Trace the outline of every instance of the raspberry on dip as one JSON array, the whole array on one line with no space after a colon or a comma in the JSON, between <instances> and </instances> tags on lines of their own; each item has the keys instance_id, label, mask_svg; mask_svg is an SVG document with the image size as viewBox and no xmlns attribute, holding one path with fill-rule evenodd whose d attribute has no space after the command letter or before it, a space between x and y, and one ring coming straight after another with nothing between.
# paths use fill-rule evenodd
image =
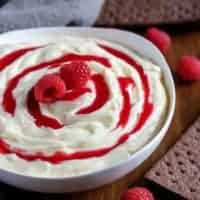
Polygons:
<instances>
[{"instance_id":1,"label":"raspberry on dip","mask_svg":"<svg viewBox=\"0 0 200 200\"><path fill-rule=\"evenodd\" d=\"M1 102L0 109L0 167L20 173L33 176L50 177L72 176L89 173L110 167L127 159L156 136L165 118L167 106L167 96L160 67L133 51L121 45L98 39L71 37L67 36L51 43L45 42L45 38L41 38L41 45L31 43L1 46L0 71L1 86L0 91Z\"/></svg>"}]
</instances>

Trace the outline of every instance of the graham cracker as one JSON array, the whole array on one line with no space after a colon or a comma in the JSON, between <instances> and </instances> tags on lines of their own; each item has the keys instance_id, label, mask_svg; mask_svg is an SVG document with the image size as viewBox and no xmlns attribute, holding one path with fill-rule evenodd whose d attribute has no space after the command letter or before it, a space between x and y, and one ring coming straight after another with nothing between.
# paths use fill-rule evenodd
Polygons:
<instances>
[{"instance_id":1,"label":"graham cracker","mask_svg":"<svg viewBox=\"0 0 200 200\"><path fill-rule=\"evenodd\" d=\"M182 137L168 152L144 177L168 189L181 195L187 199L192 200L200 200L200 116L195 123L188 129Z\"/></svg>"},{"instance_id":2,"label":"graham cracker","mask_svg":"<svg viewBox=\"0 0 200 200\"><path fill-rule=\"evenodd\" d=\"M200 18L200 5L199 0L105 0L104 6L98 19L96 23L98 25L108 26L125 25L141 25L158 24L165 23L163 24L184 22L193 21L198 21Z\"/></svg>"}]
</instances>

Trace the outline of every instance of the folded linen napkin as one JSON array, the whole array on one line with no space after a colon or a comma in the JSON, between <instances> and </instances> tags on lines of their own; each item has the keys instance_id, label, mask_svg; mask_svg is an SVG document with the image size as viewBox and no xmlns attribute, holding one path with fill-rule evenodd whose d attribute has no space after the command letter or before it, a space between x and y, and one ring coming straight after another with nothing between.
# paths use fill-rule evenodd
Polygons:
<instances>
[{"instance_id":1,"label":"folded linen napkin","mask_svg":"<svg viewBox=\"0 0 200 200\"><path fill-rule=\"evenodd\" d=\"M60 26L69 25L88 26L92 25L95 21L99 14L104 1L105 0L45 0L10 0L0 8L0 32L9 31L9 30L27 28L33 27L48 26Z\"/></svg>"}]
</instances>

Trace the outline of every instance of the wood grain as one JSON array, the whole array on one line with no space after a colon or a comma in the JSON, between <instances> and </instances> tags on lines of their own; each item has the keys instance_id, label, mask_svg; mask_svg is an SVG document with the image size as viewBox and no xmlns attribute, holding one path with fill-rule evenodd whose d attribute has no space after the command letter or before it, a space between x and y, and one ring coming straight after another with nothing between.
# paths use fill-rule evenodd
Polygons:
<instances>
[{"instance_id":1,"label":"wood grain","mask_svg":"<svg viewBox=\"0 0 200 200\"><path fill-rule=\"evenodd\" d=\"M1 188L2 194L6 199L10 199L9 196L14 194L18 195L19 198L23 199L27 198L32 199L50 199L82 200L119 200L123 192L130 186L134 185L155 162L174 144L181 135L183 130L185 130L200 114L200 82L196 82L186 83L182 82L175 76L177 100L176 101L176 109L172 124L165 138L157 150L153 153L151 157L147 160L139 167L131 173L117 181L113 183L94 190L80 193L64 195L46 195L27 192L12 188L3 184ZM191 33L181 34L173 36L173 45L166 57L168 62L172 69L175 75L176 66L177 62L181 55L188 54L200 56L200 32L193 32Z\"/></svg>"}]
</instances>

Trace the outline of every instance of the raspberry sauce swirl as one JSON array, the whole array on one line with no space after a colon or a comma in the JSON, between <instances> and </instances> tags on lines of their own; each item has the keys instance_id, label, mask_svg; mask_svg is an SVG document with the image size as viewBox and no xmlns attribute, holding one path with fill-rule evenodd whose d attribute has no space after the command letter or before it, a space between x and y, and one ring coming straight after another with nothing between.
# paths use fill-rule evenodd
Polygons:
<instances>
[{"instance_id":1,"label":"raspberry sauce swirl","mask_svg":"<svg viewBox=\"0 0 200 200\"><path fill-rule=\"evenodd\" d=\"M1 88L1 94L0 127L1 131L0 140L0 151L2 155L14 155L18 158L31 163L34 161L46 162L55 165L60 164L66 161L80 160L104 157L116 149L123 147L133 139L133 145L141 146L146 142L154 135L155 130L159 127L160 119L163 115L166 105L166 99L159 106L158 103L165 95L165 91L160 78L160 71L158 67L123 48L103 41L89 40L80 39L83 45L73 44L68 45L58 44L51 44L40 47L29 46L20 48L4 53L0 59L0 74L3 79L4 84ZM91 78L83 88L68 91L64 97L50 104L44 104L36 101L33 90L34 86L41 77L47 74L57 73L65 63L69 63L75 61L85 62L90 68L92 73ZM149 128L150 135L144 136L144 132ZM160 94L152 90L152 88L159 90ZM148 121L152 122L148 127Z\"/></svg>"}]
</instances>

